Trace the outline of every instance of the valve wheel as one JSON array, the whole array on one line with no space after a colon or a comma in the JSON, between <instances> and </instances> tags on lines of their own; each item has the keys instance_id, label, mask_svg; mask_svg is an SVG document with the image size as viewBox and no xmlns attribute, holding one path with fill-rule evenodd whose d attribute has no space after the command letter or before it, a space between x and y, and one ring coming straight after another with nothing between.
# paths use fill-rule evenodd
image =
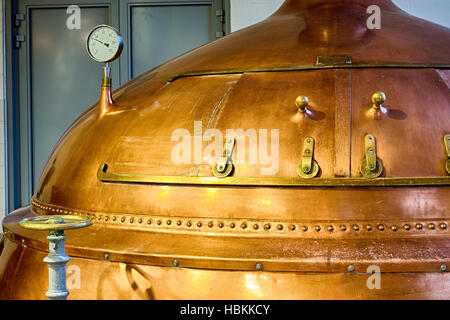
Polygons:
<instances>
[{"instance_id":1,"label":"valve wheel","mask_svg":"<svg viewBox=\"0 0 450 320\"><path fill-rule=\"evenodd\" d=\"M88 217L84 216L66 215L48 215L46 216L37 216L29 218L24 219L19 222L20 226L26 229L46 231L60 231L73 229L77 229L85 227L92 225L92 221Z\"/></svg>"}]
</instances>

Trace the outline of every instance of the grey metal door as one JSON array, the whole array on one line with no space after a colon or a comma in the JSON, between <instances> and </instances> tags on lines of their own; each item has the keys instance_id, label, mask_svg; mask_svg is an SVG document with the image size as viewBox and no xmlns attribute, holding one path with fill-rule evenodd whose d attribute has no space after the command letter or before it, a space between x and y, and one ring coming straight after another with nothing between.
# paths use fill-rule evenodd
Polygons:
<instances>
[{"instance_id":1,"label":"grey metal door","mask_svg":"<svg viewBox=\"0 0 450 320\"><path fill-rule=\"evenodd\" d=\"M124 40L127 45L127 59L122 65L122 81L126 81L175 57L179 55L224 35L225 31L225 12L222 0L149 0L145 1L139 0L120 0L121 24Z\"/></svg>"},{"instance_id":2,"label":"grey metal door","mask_svg":"<svg viewBox=\"0 0 450 320\"><path fill-rule=\"evenodd\" d=\"M98 99L101 79L101 65L91 60L85 50L85 40L90 30L96 25L104 23L114 26L123 33L125 41L125 49L120 60L113 63L113 86L115 87L139 74L183 53L223 35L224 31L222 0L210 0L200 1L178 0L139 1L133 0L76 0L77 4L80 8L80 29L69 29L66 22L73 14L67 12L68 7L73 4L73 0L18 0L18 12L25 15L17 30L19 36L24 36L22 44L21 37L12 39L13 46L18 45L22 47L11 50L18 56L18 78L19 87L16 105L11 104L8 112L16 112L19 140L9 150L18 154L19 163L9 163L9 173L18 176L13 180L17 187L11 188L11 178L8 211L28 203L48 158L55 145L64 132L77 117ZM12 139L8 142L13 145Z\"/></svg>"},{"instance_id":3,"label":"grey metal door","mask_svg":"<svg viewBox=\"0 0 450 320\"><path fill-rule=\"evenodd\" d=\"M19 12L26 15L21 24L19 31L25 40L19 49L19 74L20 82L19 95L21 183L21 203L27 204L47 160L54 146L62 134L79 115L98 99L101 76L101 67L89 58L85 49L85 39L89 32L95 25L106 23L119 27L118 10L118 0L98 1L93 5L88 1L78 1L81 10L80 17L80 29L68 29L67 20L70 16L66 11L73 1L48 1L20 0L19 5ZM115 71L118 75L120 68L116 63Z\"/></svg>"}]
</instances>

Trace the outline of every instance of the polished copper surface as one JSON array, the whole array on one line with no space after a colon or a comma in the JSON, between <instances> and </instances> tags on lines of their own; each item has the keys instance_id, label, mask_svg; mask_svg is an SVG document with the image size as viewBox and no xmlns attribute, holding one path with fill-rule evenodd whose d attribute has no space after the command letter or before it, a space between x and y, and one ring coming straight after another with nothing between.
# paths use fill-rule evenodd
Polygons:
<instances>
[{"instance_id":1,"label":"polished copper surface","mask_svg":"<svg viewBox=\"0 0 450 320\"><path fill-rule=\"evenodd\" d=\"M450 298L450 281L446 266L450 266L449 224L450 220L450 178L446 170L447 158L442 138L450 131L449 55L449 29L409 16L387 0L288 0L275 14L262 22L194 50L146 73L117 90L111 99L108 87L103 87L100 101L83 114L64 134L50 157L29 207L18 210L3 220L5 232L0 261L0 299L42 299L46 290L46 266L40 262L48 246L44 234L20 228L17 221L35 215L88 215L94 223L89 229L67 232L66 250L82 273L82 289L71 290L71 299L202 299L226 298L285 299L308 298L343 299ZM204 163L174 164L170 154L178 142L171 139L174 130L185 129L194 135L194 121L202 121L202 134L208 129L268 130L279 129L279 170L270 175L261 174L268 164L234 163L233 175L222 179L213 177L212 165ZM361 178L360 165L365 156L365 137L368 133L376 138L376 155L383 167L381 178ZM316 178L305 180L298 177L297 167L302 158L304 141L308 136L314 138L314 159L321 168ZM379 31L366 29L367 5L379 5L382 13L382 27ZM382 290L370 290L366 285L368 267L373 265L381 268ZM372 95L378 91L385 93L386 99L378 108L373 108ZM307 111L302 113L295 101L300 95L308 98Z\"/></svg>"}]
</instances>

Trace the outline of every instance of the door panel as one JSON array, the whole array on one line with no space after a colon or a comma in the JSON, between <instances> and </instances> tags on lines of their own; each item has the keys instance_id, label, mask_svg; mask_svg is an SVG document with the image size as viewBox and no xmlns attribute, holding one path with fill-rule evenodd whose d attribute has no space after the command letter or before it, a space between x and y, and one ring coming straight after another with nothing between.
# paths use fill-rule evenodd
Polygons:
<instances>
[{"instance_id":1,"label":"door panel","mask_svg":"<svg viewBox=\"0 0 450 320\"><path fill-rule=\"evenodd\" d=\"M120 0L121 26L127 51L127 59L121 64L122 69L121 78L123 83L177 56L216 39L224 30L224 24L215 13L222 12L223 5L221 0L205 0L201 1L185 0Z\"/></svg>"},{"instance_id":2,"label":"door panel","mask_svg":"<svg viewBox=\"0 0 450 320\"><path fill-rule=\"evenodd\" d=\"M392 177L433 176L446 176L445 165L446 155L444 149L443 138L450 128L450 108L446 108L450 103L450 93L446 84L434 69L369 69L365 70L352 70L352 153L351 160L352 176L360 176L359 168L364 156L364 136L369 133L375 135L377 155L384 167L383 176ZM388 112L374 112L372 107L371 96L377 90L385 92L387 98L384 104Z\"/></svg>"},{"instance_id":3,"label":"door panel","mask_svg":"<svg viewBox=\"0 0 450 320\"><path fill-rule=\"evenodd\" d=\"M249 133L248 136L237 131L235 137L237 141L234 152L236 161L234 177L256 177L262 175L280 177L298 177L297 166L302 160L304 142L306 138L311 137L315 140L314 153L314 158L320 168L318 177L327 178L334 177L335 139L335 70L330 70L313 71L252 73L244 74L234 86L217 115L213 128L218 129L224 134L231 129ZM298 95L306 95L309 99L308 109L306 117L300 114L295 104ZM252 131L256 134L257 147L252 149L249 136L252 136ZM261 150L268 155L261 159ZM241 159L245 157L245 161L239 160L239 152L243 155ZM266 130L267 136L260 134ZM279 144L279 157L276 149ZM278 141L271 138L277 139L276 132L278 132ZM265 157L272 161L264 161ZM254 157L253 162L250 155Z\"/></svg>"},{"instance_id":4,"label":"door panel","mask_svg":"<svg viewBox=\"0 0 450 320\"><path fill-rule=\"evenodd\" d=\"M185 52L209 42L211 38L211 5L167 5L161 6L132 7L131 11L131 25L132 35L131 42L132 78L163 63L168 60Z\"/></svg>"}]
</instances>

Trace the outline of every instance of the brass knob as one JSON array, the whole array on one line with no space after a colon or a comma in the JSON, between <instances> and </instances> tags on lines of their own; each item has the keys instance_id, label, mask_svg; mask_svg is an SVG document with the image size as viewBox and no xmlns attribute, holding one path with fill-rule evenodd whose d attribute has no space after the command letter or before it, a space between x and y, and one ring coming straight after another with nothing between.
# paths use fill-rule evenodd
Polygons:
<instances>
[{"instance_id":1,"label":"brass knob","mask_svg":"<svg viewBox=\"0 0 450 320\"><path fill-rule=\"evenodd\" d=\"M373 108L376 109L380 109L380 108L385 101L386 100L386 96L384 92L380 91L376 91L372 96Z\"/></svg>"},{"instance_id":2,"label":"brass knob","mask_svg":"<svg viewBox=\"0 0 450 320\"><path fill-rule=\"evenodd\" d=\"M308 97L304 95L301 95L296 98L295 103L299 111L299 112L303 113L306 112L307 109L306 108L309 102L309 101Z\"/></svg>"}]
</instances>

